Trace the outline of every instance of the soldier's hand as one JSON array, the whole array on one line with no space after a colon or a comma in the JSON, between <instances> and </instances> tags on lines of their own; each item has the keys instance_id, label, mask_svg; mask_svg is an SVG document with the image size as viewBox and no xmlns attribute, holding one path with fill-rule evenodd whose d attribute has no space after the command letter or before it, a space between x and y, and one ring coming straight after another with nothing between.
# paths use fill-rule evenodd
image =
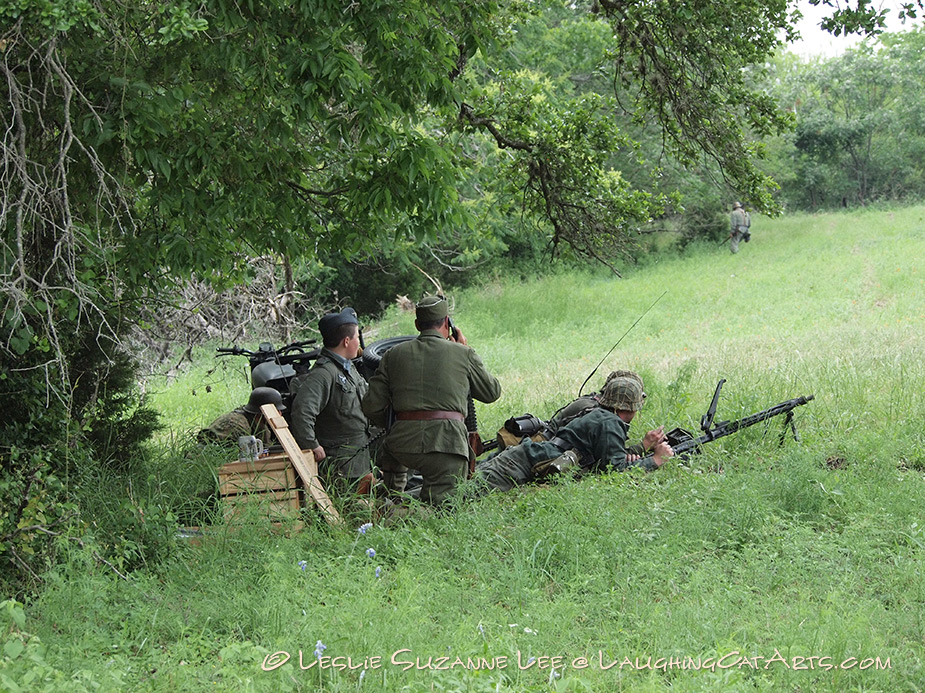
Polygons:
<instances>
[{"instance_id":1,"label":"soldier's hand","mask_svg":"<svg viewBox=\"0 0 925 693\"><path fill-rule=\"evenodd\" d=\"M655 449L658 444L666 440L666 436L664 432L664 426L661 426L657 429L647 432L642 441L644 449L648 451Z\"/></svg>"},{"instance_id":2,"label":"soldier's hand","mask_svg":"<svg viewBox=\"0 0 925 693\"><path fill-rule=\"evenodd\" d=\"M450 336L450 340L459 343L463 345L467 345L467 341L464 335L460 329L457 326Z\"/></svg>"},{"instance_id":3,"label":"soldier's hand","mask_svg":"<svg viewBox=\"0 0 925 693\"><path fill-rule=\"evenodd\" d=\"M312 450L313 455L316 462L320 462L326 458L326 454L324 448L320 445Z\"/></svg>"},{"instance_id":4,"label":"soldier's hand","mask_svg":"<svg viewBox=\"0 0 925 693\"><path fill-rule=\"evenodd\" d=\"M667 459L673 456L674 452L670 445L667 442L663 441L656 445L653 456L653 460L657 467L661 467Z\"/></svg>"}]
</instances>

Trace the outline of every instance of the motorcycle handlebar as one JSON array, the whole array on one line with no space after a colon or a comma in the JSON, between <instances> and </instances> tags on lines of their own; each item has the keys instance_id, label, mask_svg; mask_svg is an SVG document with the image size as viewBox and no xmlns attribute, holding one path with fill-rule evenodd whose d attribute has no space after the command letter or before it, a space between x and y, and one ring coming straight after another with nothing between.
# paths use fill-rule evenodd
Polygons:
<instances>
[{"instance_id":1,"label":"motorcycle handlebar","mask_svg":"<svg viewBox=\"0 0 925 693\"><path fill-rule=\"evenodd\" d=\"M216 348L216 357L220 356L231 355L245 355L249 356L255 353L238 347L233 347L231 348Z\"/></svg>"},{"instance_id":2,"label":"motorcycle handlebar","mask_svg":"<svg viewBox=\"0 0 925 693\"><path fill-rule=\"evenodd\" d=\"M317 343L316 339L312 339L292 343L278 349L274 349L257 351L253 351L236 346L229 348L216 348L216 357L229 355L253 357L260 356L272 358L287 354L296 351L302 351L304 347Z\"/></svg>"}]
</instances>

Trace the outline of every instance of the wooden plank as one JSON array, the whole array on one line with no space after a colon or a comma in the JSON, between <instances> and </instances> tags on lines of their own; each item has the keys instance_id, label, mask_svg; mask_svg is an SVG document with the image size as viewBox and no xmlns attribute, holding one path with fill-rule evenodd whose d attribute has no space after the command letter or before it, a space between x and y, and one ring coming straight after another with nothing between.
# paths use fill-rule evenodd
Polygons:
<instances>
[{"instance_id":1,"label":"wooden plank","mask_svg":"<svg viewBox=\"0 0 925 693\"><path fill-rule=\"evenodd\" d=\"M305 455L296 442L289 428L288 424L273 403L261 405L261 412L285 451L303 482L304 487L321 510L327 522L333 525L340 525L342 521L336 509L324 489L318 477L317 463L312 455Z\"/></svg>"},{"instance_id":2,"label":"wooden plank","mask_svg":"<svg viewBox=\"0 0 925 693\"><path fill-rule=\"evenodd\" d=\"M287 458L284 462L276 462L271 466L261 467L259 459L257 463L251 463L250 469L239 471L231 471L223 468L219 470L219 491L222 496L251 492L279 490L288 490L296 488L295 475L291 464Z\"/></svg>"},{"instance_id":3,"label":"wooden plank","mask_svg":"<svg viewBox=\"0 0 925 693\"><path fill-rule=\"evenodd\" d=\"M221 467L220 471L224 473L252 473L255 469L262 470L286 469L292 465L289 456L282 452L258 458L256 461L249 461L235 460L228 462Z\"/></svg>"},{"instance_id":4,"label":"wooden plank","mask_svg":"<svg viewBox=\"0 0 925 693\"><path fill-rule=\"evenodd\" d=\"M272 520L278 520L286 518L297 518L300 508L299 491L295 489L289 491L274 491L263 493L254 493L226 496L222 499L227 509L226 518L238 516L243 513L245 508L255 504L267 513L267 517Z\"/></svg>"}]
</instances>

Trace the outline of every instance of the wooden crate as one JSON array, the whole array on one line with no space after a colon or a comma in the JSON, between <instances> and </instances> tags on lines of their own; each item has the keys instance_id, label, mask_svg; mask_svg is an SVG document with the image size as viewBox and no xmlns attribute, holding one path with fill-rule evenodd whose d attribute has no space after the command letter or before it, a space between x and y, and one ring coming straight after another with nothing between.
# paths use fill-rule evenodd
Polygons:
<instances>
[{"instance_id":1,"label":"wooden crate","mask_svg":"<svg viewBox=\"0 0 925 693\"><path fill-rule=\"evenodd\" d=\"M225 464L219 471L219 486L220 494L228 510L226 515L239 515L246 506L258 504L271 520L297 516L303 504L303 493L301 485L289 458L284 452L261 458L253 462L236 461Z\"/></svg>"}]
</instances>

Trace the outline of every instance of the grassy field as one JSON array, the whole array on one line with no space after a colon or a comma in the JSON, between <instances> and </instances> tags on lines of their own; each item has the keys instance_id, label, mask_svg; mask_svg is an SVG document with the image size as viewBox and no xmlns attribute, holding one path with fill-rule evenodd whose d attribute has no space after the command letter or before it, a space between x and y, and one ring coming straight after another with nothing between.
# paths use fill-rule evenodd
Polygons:
<instances>
[{"instance_id":1,"label":"grassy field","mask_svg":"<svg viewBox=\"0 0 925 693\"><path fill-rule=\"evenodd\" d=\"M362 511L348 512L350 527L335 531L309 511L304 529L270 531L264 524L215 526L198 546L167 539L162 558L123 576L75 546L67 566L48 576L44 595L26 606L5 603L0 689L192 691L715 691L919 691L925 686L925 345L925 208L753 220L753 239L734 256L724 247L695 247L682 257L648 261L617 277L568 274L521 284L501 281L455 296L456 320L504 388L500 402L478 408L484 438L510 416L528 412L545 417L570 399L619 337L657 301L601 366L584 391L596 389L610 369L631 368L644 375L648 400L631 431L638 435L660 423L696 430L719 378L727 378L716 420L738 418L792 397L814 394L815 400L795 412L801 440L777 446L779 419L722 440L688 461L674 461L652 474L628 472L496 494L440 514L368 527ZM197 366L172 383L150 381L148 392L171 426L167 447L247 397L242 363L219 365L205 352ZM150 468L147 493L175 494L193 474L191 462L170 459ZM374 327L376 337L410 333L411 318L396 311Z\"/></svg>"}]
</instances>

